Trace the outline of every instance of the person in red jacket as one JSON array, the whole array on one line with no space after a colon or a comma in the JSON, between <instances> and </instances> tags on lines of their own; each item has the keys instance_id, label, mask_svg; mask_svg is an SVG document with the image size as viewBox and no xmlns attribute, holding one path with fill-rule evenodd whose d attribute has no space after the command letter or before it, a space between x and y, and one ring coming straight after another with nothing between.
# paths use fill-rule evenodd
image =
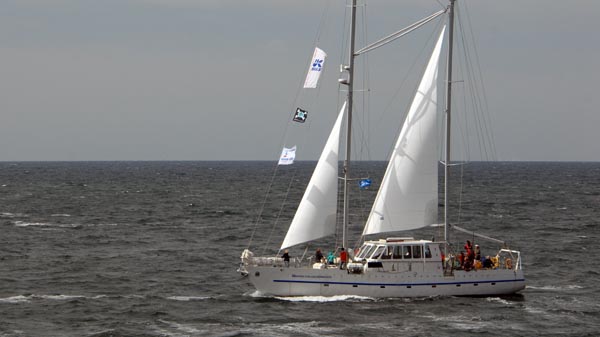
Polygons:
<instances>
[{"instance_id":1,"label":"person in red jacket","mask_svg":"<svg viewBox=\"0 0 600 337\"><path fill-rule=\"evenodd\" d=\"M343 247L341 248L340 257L340 269L345 269L346 265L347 265L348 257L347 253Z\"/></svg>"}]
</instances>

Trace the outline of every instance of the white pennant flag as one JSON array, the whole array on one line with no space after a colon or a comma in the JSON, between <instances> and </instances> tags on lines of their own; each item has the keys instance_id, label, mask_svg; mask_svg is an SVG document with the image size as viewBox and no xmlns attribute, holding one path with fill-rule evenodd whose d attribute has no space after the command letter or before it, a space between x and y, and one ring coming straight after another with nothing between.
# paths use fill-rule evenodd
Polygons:
<instances>
[{"instance_id":1,"label":"white pennant flag","mask_svg":"<svg viewBox=\"0 0 600 337\"><path fill-rule=\"evenodd\" d=\"M283 148L278 164L279 165L289 165L293 164L295 158L296 146L291 147L293 148Z\"/></svg>"},{"instance_id":2,"label":"white pennant flag","mask_svg":"<svg viewBox=\"0 0 600 337\"><path fill-rule=\"evenodd\" d=\"M325 52L317 47L314 52L313 57L311 61L304 85L304 88L316 88L321 73L323 68L324 63L326 56L327 56Z\"/></svg>"}]
</instances>

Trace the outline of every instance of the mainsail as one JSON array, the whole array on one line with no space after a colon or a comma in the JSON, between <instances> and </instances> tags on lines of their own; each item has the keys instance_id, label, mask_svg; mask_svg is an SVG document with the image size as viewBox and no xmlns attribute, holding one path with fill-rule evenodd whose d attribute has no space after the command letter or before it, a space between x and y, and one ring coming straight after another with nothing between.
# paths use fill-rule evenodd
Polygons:
<instances>
[{"instance_id":1,"label":"mainsail","mask_svg":"<svg viewBox=\"0 0 600 337\"><path fill-rule=\"evenodd\" d=\"M364 235L421 228L437 221L438 195L438 177L437 168L438 162L437 139L436 135L437 129L437 85L438 67L445 27L439 37L407 116L394 149L380 188L363 232Z\"/></svg>"},{"instance_id":2,"label":"mainsail","mask_svg":"<svg viewBox=\"0 0 600 337\"><path fill-rule=\"evenodd\" d=\"M342 107L308 185L285 238L282 244L281 249L289 247L326 236L335 234L337 197L338 171L338 157L341 126L345 114L346 102Z\"/></svg>"}]
</instances>

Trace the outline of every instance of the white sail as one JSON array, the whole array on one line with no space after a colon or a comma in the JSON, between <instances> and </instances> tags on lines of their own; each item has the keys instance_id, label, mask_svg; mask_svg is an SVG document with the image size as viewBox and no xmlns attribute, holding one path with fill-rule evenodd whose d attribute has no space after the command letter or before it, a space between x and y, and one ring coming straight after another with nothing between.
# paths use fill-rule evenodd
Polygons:
<instances>
[{"instance_id":1,"label":"white sail","mask_svg":"<svg viewBox=\"0 0 600 337\"><path fill-rule=\"evenodd\" d=\"M394 149L380 188L363 232L364 235L421 228L437 221L438 195L438 177L437 168L438 162L437 139L437 86L438 66L445 29L444 27L437 42L407 116Z\"/></svg>"},{"instance_id":2,"label":"white sail","mask_svg":"<svg viewBox=\"0 0 600 337\"><path fill-rule=\"evenodd\" d=\"M336 217L338 174L338 160L339 144L342 120L345 113L346 103L344 103L339 114L305 192L283 242L281 248L282 249L326 236L335 234Z\"/></svg>"}]
</instances>

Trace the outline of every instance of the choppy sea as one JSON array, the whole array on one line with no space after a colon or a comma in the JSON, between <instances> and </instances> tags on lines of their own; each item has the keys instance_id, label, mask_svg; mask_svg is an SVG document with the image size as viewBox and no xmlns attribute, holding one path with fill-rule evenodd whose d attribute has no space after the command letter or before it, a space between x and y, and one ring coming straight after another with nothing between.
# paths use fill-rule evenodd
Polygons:
<instances>
[{"instance_id":1,"label":"choppy sea","mask_svg":"<svg viewBox=\"0 0 600 337\"><path fill-rule=\"evenodd\" d=\"M453 195L460 203L452 204L451 221L486 235L502 238L522 253L527 286L520 294L506 297L445 297L406 299L378 299L358 297L323 297L273 298L256 293L236 270L241 251L249 247L258 254L275 254L315 163L300 163L293 168L282 168L275 178L273 163L259 162L1 162L0 167L0 336L411 336L599 336L600 326L599 256L600 252L600 163L532 163L512 162L474 163L453 169L461 185L452 187ZM357 163L374 181L371 191L355 192L353 202L360 210L352 214L351 242L356 245L362 217L377 188L377 176L384 171L384 163ZM429 238L438 234L435 228L409 234ZM337 237L317 243L326 250L335 245ZM492 252L493 244L481 241L482 250ZM466 237L451 235L459 245ZM302 254L302 248L291 253Z\"/></svg>"}]
</instances>

